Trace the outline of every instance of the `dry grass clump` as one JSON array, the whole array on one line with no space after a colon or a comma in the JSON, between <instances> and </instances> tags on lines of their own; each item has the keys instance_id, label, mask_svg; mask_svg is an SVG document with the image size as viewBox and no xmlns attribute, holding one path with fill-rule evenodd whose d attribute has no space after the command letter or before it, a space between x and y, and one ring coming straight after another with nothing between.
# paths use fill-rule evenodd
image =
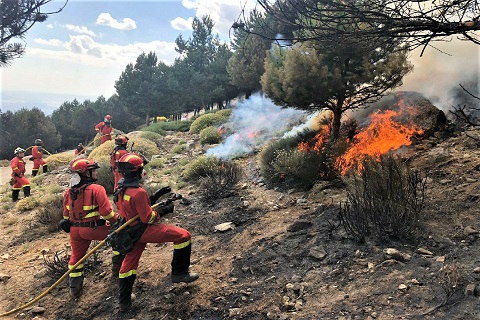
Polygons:
<instances>
[{"instance_id":1,"label":"dry grass clump","mask_svg":"<svg viewBox=\"0 0 480 320\"><path fill-rule=\"evenodd\" d=\"M61 153L53 155L48 156L45 160L47 163L49 172L50 171L55 170L63 166L67 165L74 159L74 155L71 153L65 152L67 153ZM41 176L42 174L38 175Z\"/></svg>"},{"instance_id":2,"label":"dry grass clump","mask_svg":"<svg viewBox=\"0 0 480 320\"><path fill-rule=\"evenodd\" d=\"M149 159L154 155L159 154L159 150L155 142L148 139L145 139L140 136L132 136L126 135L129 139L127 147L127 151L136 153L140 153ZM104 161L105 157L109 159L112 152L115 147L115 143L114 140L110 140L97 147L90 153L89 158L99 163Z\"/></svg>"}]
</instances>

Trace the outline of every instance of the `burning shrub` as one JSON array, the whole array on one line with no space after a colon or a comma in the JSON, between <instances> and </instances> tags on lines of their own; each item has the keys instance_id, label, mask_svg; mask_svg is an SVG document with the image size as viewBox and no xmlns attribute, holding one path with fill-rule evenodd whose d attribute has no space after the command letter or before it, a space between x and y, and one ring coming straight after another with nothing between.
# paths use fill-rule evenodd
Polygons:
<instances>
[{"instance_id":1,"label":"burning shrub","mask_svg":"<svg viewBox=\"0 0 480 320\"><path fill-rule=\"evenodd\" d=\"M215 126L210 126L205 128L200 131L200 141L202 145L205 144L215 144L219 143L222 137L218 130Z\"/></svg>"},{"instance_id":2,"label":"burning shrub","mask_svg":"<svg viewBox=\"0 0 480 320\"><path fill-rule=\"evenodd\" d=\"M233 188L237 185L240 180L242 173L241 167L236 164L232 162L223 162L217 167L211 171L206 173L206 175L200 179L200 195L203 200L207 201L219 199L224 197L230 194Z\"/></svg>"},{"instance_id":3,"label":"burning shrub","mask_svg":"<svg viewBox=\"0 0 480 320\"><path fill-rule=\"evenodd\" d=\"M347 186L347 201L340 211L340 219L345 230L349 235L361 242L365 241L366 237L372 234L379 239L384 240L388 238L407 238L413 235L418 228L419 216L423 208L426 184L426 179L417 171L410 170L404 162L391 156L382 156L379 162L370 157L362 161L362 170L358 173L352 172L344 179Z\"/></svg>"},{"instance_id":4,"label":"burning shrub","mask_svg":"<svg viewBox=\"0 0 480 320\"><path fill-rule=\"evenodd\" d=\"M276 141L263 148L259 156L261 173L267 182L274 184L282 183L287 187L296 187L306 189L310 189L318 180L331 180L337 177L336 172L333 167L334 159L334 154L338 154L342 144L339 141L334 144L330 143L323 148L319 149L307 148L307 144L299 141L300 138L304 142L305 137L301 138L297 137L290 137Z\"/></svg>"}]
</instances>

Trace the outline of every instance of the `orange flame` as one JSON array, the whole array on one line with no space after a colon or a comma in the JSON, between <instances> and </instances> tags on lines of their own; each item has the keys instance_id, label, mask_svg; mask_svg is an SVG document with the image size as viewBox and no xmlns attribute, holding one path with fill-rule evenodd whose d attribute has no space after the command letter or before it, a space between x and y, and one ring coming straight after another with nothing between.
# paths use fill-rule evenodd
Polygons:
<instances>
[{"instance_id":1,"label":"orange flame","mask_svg":"<svg viewBox=\"0 0 480 320\"><path fill-rule=\"evenodd\" d=\"M323 125L320 129L320 131L313 139L315 142L313 146L310 145L309 142L300 142L297 147L299 151L306 152L312 150L317 152L321 152L325 145L325 144L328 140L328 138L330 134L330 126L328 125Z\"/></svg>"},{"instance_id":2,"label":"orange flame","mask_svg":"<svg viewBox=\"0 0 480 320\"><path fill-rule=\"evenodd\" d=\"M401 124L392 119L401 115L401 112L397 112L392 110L388 110L383 113L376 112L370 116L371 122L369 126L357 134L354 138L355 143L341 156L336 161L335 166L343 176L352 168L356 166L358 171L362 170L361 161L369 156L379 160L380 156L389 152L411 144L411 138L415 135L423 135L423 129L418 129L413 126L409 127L407 125Z\"/></svg>"}]
</instances>

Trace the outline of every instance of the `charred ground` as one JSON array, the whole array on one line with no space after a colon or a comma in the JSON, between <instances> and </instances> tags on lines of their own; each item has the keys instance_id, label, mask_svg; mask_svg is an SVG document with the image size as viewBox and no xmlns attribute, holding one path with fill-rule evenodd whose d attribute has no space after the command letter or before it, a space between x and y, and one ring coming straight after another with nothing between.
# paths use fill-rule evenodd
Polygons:
<instances>
[{"instance_id":1,"label":"charred ground","mask_svg":"<svg viewBox=\"0 0 480 320\"><path fill-rule=\"evenodd\" d=\"M480 152L476 140L460 133L447 139L430 138L410 147L404 154L411 164L428 175L427 200L421 223L422 229L415 241L380 243L371 241L361 244L352 241L339 226L337 215L340 203L345 202L345 191L341 186L333 184L319 186L308 192L283 191L267 188L260 177L255 154L240 160L245 173L239 188L228 197L207 204L201 201L194 187L178 190L192 202L188 205L178 204L174 213L166 218L166 222L185 227L193 234L192 271L200 273L201 279L189 285L173 285L169 277L172 249L170 245L149 245L142 256L134 292L136 296L133 311L123 317L118 314L116 281L110 278L110 248L99 249L101 264L87 272L83 296L75 301L70 300L65 281L32 306L4 318L15 319L212 319L480 319L478 288L470 292L472 285L478 287L480 276L478 203L479 199ZM0 311L5 312L25 304L40 294L56 281L47 274L43 254L50 258L68 245L68 235L61 232L48 233L34 212L18 212L13 209L0 216L2 222L0 252L1 271L0 282ZM62 171L50 172L49 183L64 185L68 179ZM217 232L215 226L232 221L233 228ZM388 248L396 249L402 254L398 258L385 254ZM480 132L473 130L467 135L480 137ZM15 218L17 223L4 223Z\"/></svg>"}]
</instances>

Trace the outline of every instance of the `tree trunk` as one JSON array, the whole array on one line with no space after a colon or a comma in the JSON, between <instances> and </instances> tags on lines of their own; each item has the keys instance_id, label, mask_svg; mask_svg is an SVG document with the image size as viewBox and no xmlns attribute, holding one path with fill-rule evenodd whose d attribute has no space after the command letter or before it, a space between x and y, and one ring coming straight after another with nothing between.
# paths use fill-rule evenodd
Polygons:
<instances>
[{"instance_id":1,"label":"tree trunk","mask_svg":"<svg viewBox=\"0 0 480 320\"><path fill-rule=\"evenodd\" d=\"M147 113L146 118L146 125L149 126L150 121L150 117L149 113Z\"/></svg>"},{"instance_id":2,"label":"tree trunk","mask_svg":"<svg viewBox=\"0 0 480 320\"><path fill-rule=\"evenodd\" d=\"M336 105L332 111L333 113L332 129L330 137L330 141L334 141L338 139L339 137L340 130L341 124L341 118L344 110L342 110L344 99L341 99L337 101Z\"/></svg>"}]
</instances>

